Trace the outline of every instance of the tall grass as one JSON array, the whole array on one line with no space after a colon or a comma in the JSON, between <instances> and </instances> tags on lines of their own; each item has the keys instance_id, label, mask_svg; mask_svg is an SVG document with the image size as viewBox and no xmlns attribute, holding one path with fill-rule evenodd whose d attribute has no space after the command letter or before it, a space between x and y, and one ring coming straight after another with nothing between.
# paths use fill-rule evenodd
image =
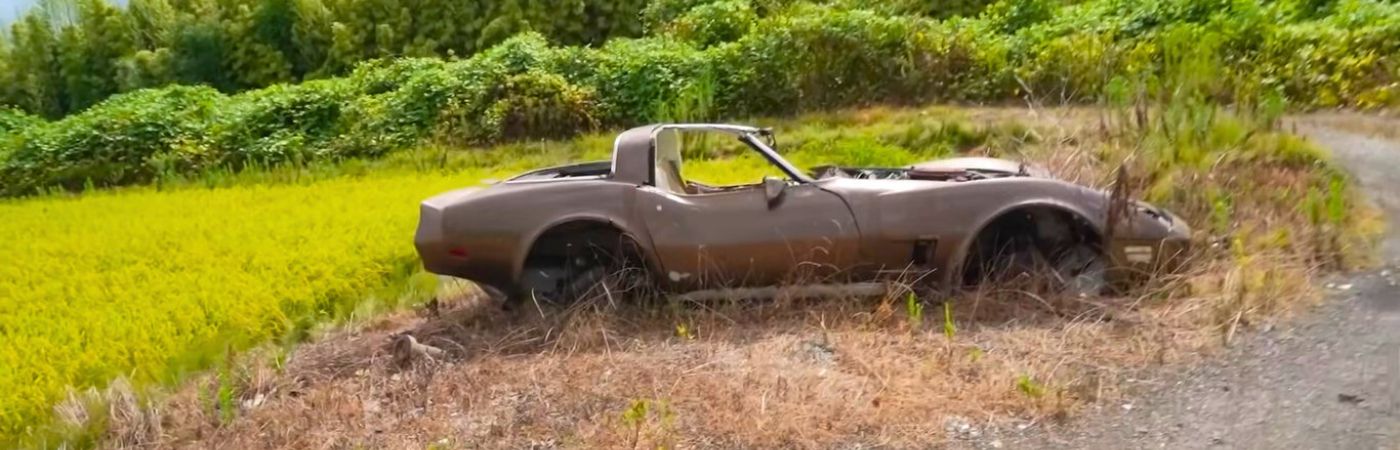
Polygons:
<instances>
[{"instance_id":1,"label":"tall grass","mask_svg":"<svg viewBox=\"0 0 1400 450\"><path fill-rule=\"evenodd\" d=\"M335 180L308 185L246 186L228 189L88 195L81 198L49 198L0 204L0 252L7 260L0 272L0 436L19 436L48 417L48 407L61 398L66 387L102 386L117 376L129 376L138 384L171 381L216 362L226 350L293 335L325 320L349 316L366 299L385 306L430 292L433 279L413 280L408 290L379 290L389 282L405 283L415 266L410 243L418 199L473 179L471 174Z\"/></svg>"}]
</instances>

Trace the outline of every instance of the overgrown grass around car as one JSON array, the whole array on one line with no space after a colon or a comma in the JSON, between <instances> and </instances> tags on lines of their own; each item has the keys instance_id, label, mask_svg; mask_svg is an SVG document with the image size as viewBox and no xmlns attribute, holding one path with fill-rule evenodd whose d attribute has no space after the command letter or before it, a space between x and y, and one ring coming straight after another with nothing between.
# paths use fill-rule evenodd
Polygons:
<instances>
[{"instance_id":1,"label":"overgrown grass around car","mask_svg":"<svg viewBox=\"0 0 1400 450\"><path fill-rule=\"evenodd\" d=\"M579 305L506 314L478 297L445 297L437 307L392 314L296 348L287 367L257 355L183 386L166 404L166 435L148 440L196 448L215 444L244 448L296 448L318 445L326 436L347 437L369 447L412 448L444 444L464 448L517 448L548 441L570 448L734 447L739 448L919 447L987 431L1063 421L1088 408L1119 406L1152 366L1187 361L1212 353L1253 327L1282 322L1320 298L1311 280L1331 269L1356 264L1366 252L1371 211L1358 201L1347 176L1334 168L1321 148L1274 130L1277 117L1264 111L1226 111L1183 97L1173 107L1094 110L966 110L957 128L984 137L927 154L988 154L1040 162L1061 177L1104 188L1117 183L1180 214L1194 229L1195 248L1184 271L1162 276L1141 290L1103 299L1026 293L1034 279L984 286L974 291L918 298L894 283L884 296L746 301L730 298L704 302L628 303L618 290ZM778 135L798 157L808 136L827 135L834 162L853 161L834 144L844 139L861 141L860 163L879 165L925 154L892 142L870 138L944 129L914 109L869 109L787 122ZM758 167L714 144L691 159L708 158L692 174L720 179L759 176ZM402 332L441 349L446 356L405 366L388 363L398 353L382 344ZM267 401L225 419L209 406L216 385L236 402ZM128 425L114 432L125 437L142 428Z\"/></svg>"}]
</instances>

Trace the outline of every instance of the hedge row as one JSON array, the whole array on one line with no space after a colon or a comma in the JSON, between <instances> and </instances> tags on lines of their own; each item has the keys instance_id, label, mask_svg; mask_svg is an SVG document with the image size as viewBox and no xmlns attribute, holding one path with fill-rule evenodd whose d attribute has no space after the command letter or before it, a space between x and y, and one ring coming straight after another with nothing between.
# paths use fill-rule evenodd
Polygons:
<instances>
[{"instance_id":1,"label":"hedge row","mask_svg":"<svg viewBox=\"0 0 1400 450\"><path fill-rule=\"evenodd\" d=\"M470 55L524 31L540 32L556 42L574 45L599 44L612 37L640 36L643 26L636 18L647 4L640 0L173 0L44 0L0 35L0 102L46 117L55 118L80 111L117 93L172 84L200 84L231 92L344 75L357 63L369 59L404 56L443 57Z\"/></svg>"},{"instance_id":2,"label":"hedge row","mask_svg":"<svg viewBox=\"0 0 1400 450\"><path fill-rule=\"evenodd\" d=\"M552 46L539 34L523 33L466 60L404 59L368 62L345 77L274 87L228 96L206 87L171 87L122 94L66 119L34 124L27 118L0 122L21 124L0 145L0 182L6 195L23 195L46 189L143 183L166 174L196 171L215 166L236 168L326 159L373 157L429 139L466 144L513 139L563 136L586 130L662 120L703 120L780 114L861 104L942 101L999 102L1031 96L1054 101L1098 101L1110 90L1152 95L1186 79L1198 80L1225 100L1278 94L1299 105L1376 107L1400 104L1400 5L1351 0L1304 12L1290 3L1212 0L1092 1L1064 7L1042 0L1005 0L990 6L977 18L946 20L806 3L766 6L743 0L691 2L657 25L653 37L613 40L599 47Z\"/></svg>"}]
</instances>

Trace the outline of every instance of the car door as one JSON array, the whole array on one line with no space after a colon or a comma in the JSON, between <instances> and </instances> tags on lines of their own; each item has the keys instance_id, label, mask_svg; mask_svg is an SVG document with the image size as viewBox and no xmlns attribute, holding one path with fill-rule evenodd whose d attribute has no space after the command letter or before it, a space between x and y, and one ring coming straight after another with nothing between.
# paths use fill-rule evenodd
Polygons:
<instances>
[{"instance_id":1,"label":"car door","mask_svg":"<svg viewBox=\"0 0 1400 450\"><path fill-rule=\"evenodd\" d=\"M859 231L848 207L840 197L815 185L799 183L788 185L771 205L762 186L748 186L726 191L694 194L679 194L647 186L640 187L637 203L666 276L678 288L701 288L766 285L784 281L820 281L840 272L858 260Z\"/></svg>"}]
</instances>

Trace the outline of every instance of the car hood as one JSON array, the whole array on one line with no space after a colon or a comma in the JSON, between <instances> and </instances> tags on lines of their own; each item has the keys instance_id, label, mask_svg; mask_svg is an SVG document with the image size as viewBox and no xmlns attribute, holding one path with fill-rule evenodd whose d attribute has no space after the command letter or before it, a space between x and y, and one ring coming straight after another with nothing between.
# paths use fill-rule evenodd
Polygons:
<instances>
[{"instance_id":1,"label":"car hood","mask_svg":"<svg viewBox=\"0 0 1400 450\"><path fill-rule=\"evenodd\" d=\"M1051 178L1048 171L1039 166L1003 159L984 157L961 157L928 161L912 165L909 169L911 173L943 174L973 171L1008 176L1028 176L1042 178Z\"/></svg>"},{"instance_id":2,"label":"car hood","mask_svg":"<svg viewBox=\"0 0 1400 450\"><path fill-rule=\"evenodd\" d=\"M1041 167L1025 163L988 157L961 157L922 162L901 168L820 166L813 169L812 176L817 179L842 178L869 180L912 180L962 182L1011 177L1053 178L1048 171Z\"/></svg>"}]
</instances>

